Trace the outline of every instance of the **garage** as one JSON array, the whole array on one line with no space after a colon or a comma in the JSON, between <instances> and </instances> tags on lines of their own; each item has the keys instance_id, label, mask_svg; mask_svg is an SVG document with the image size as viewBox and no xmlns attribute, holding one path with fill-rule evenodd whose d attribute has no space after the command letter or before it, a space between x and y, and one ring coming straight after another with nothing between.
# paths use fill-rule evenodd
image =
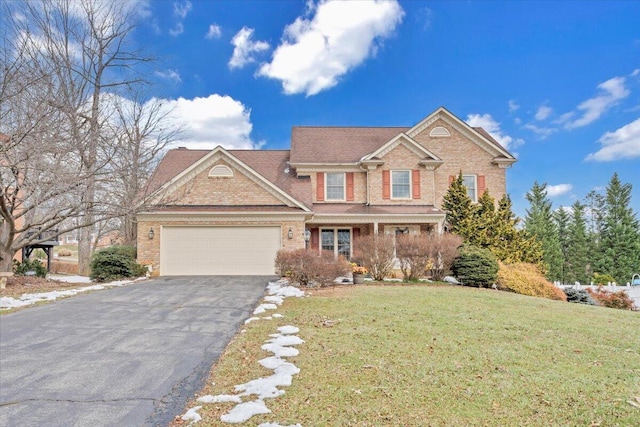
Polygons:
<instances>
[{"instance_id":1,"label":"garage","mask_svg":"<svg viewBox=\"0 0 640 427\"><path fill-rule=\"evenodd\" d=\"M274 275L274 262L277 251L281 248L281 226L163 226L161 231L160 266L160 274L164 276L175 275Z\"/></svg>"}]
</instances>

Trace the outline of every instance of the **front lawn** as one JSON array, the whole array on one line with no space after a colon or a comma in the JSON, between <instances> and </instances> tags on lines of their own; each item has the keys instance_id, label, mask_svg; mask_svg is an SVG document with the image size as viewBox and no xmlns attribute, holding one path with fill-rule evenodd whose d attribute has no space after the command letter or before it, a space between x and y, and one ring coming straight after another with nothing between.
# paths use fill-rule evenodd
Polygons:
<instances>
[{"instance_id":1,"label":"front lawn","mask_svg":"<svg viewBox=\"0 0 640 427\"><path fill-rule=\"evenodd\" d=\"M283 425L322 426L640 426L640 315L633 312L559 302L490 290L447 286L419 286L361 286L312 291L312 298L288 298L278 311L285 318L252 322L233 341L213 371L207 387L201 394L234 394L233 386L270 373L256 362L269 355L259 347L278 327L289 323L300 328L299 336L307 342L297 347L301 354L291 360L301 371L283 396L264 401L273 414L255 416L242 425L255 426L263 422L277 422ZM204 418L197 426L220 426L219 416L232 408L234 404L205 404L199 412Z\"/></svg>"}]
</instances>

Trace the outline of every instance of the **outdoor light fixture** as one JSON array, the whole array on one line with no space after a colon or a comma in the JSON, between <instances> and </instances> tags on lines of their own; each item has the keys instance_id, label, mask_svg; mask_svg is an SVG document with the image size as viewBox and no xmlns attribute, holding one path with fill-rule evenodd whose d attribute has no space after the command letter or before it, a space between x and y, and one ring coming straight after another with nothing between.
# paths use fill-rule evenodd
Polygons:
<instances>
[{"instance_id":1,"label":"outdoor light fixture","mask_svg":"<svg viewBox=\"0 0 640 427\"><path fill-rule=\"evenodd\" d=\"M154 232L153 228L150 228L150 230L148 234L148 237L150 240L154 238Z\"/></svg>"},{"instance_id":2,"label":"outdoor light fixture","mask_svg":"<svg viewBox=\"0 0 640 427\"><path fill-rule=\"evenodd\" d=\"M311 237L311 233L309 229L305 229L304 233L304 238L305 242L309 242Z\"/></svg>"},{"instance_id":3,"label":"outdoor light fixture","mask_svg":"<svg viewBox=\"0 0 640 427\"><path fill-rule=\"evenodd\" d=\"M289 228L288 233L288 239L293 239L293 232L292 228Z\"/></svg>"}]
</instances>

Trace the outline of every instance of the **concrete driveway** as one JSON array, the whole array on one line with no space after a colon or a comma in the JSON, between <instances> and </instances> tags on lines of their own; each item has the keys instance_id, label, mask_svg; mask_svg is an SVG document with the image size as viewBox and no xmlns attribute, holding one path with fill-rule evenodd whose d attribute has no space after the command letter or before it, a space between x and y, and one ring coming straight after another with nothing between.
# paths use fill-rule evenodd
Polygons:
<instances>
[{"instance_id":1,"label":"concrete driveway","mask_svg":"<svg viewBox=\"0 0 640 427\"><path fill-rule=\"evenodd\" d=\"M0 426L165 426L177 415L181 414L188 399L203 386L211 366L254 309L271 277L215 277L169 277L75 297L11 314L0 316Z\"/></svg>"}]
</instances>

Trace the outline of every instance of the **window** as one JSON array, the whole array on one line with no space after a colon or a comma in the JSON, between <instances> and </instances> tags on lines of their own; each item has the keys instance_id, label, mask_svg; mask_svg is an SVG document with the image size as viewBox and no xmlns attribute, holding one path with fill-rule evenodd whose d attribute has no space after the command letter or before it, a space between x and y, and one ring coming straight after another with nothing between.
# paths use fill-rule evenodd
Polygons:
<instances>
[{"instance_id":1,"label":"window","mask_svg":"<svg viewBox=\"0 0 640 427\"><path fill-rule=\"evenodd\" d=\"M209 173L209 177L214 178L231 178L234 176L233 172L228 166L224 165L216 165L211 169Z\"/></svg>"},{"instance_id":2,"label":"window","mask_svg":"<svg viewBox=\"0 0 640 427\"><path fill-rule=\"evenodd\" d=\"M477 202L477 194L476 175L463 175L463 183L467 189L467 194L469 197L473 202Z\"/></svg>"},{"instance_id":3,"label":"window","mask_svg":"<svg viewBox=\"0 0 640 427\"><path fill-rule=\"evenodd\" d=\"M321 250L331 252L336 256L341 255L350 260L351 252L351 229L321 229Z\"/></svg>"},{"instance_id":4,"label":"window","mask_svg":"<svg viewBox=\"0 0 640 427\"><path fill-rule=\"evenodd\" d=\"M326 173L326 200L345 200L345 173Z\"/></svg>"},{"instance_id":5,"label":"window","mask_svg":"<svg viewBox=\"0 0 640 427\"><path fill-rule=\"evenodd\" d=\"M411 199L411 171L391 171L391 176L392 198L395 199Z\"/></svg>"}]
</instances>

